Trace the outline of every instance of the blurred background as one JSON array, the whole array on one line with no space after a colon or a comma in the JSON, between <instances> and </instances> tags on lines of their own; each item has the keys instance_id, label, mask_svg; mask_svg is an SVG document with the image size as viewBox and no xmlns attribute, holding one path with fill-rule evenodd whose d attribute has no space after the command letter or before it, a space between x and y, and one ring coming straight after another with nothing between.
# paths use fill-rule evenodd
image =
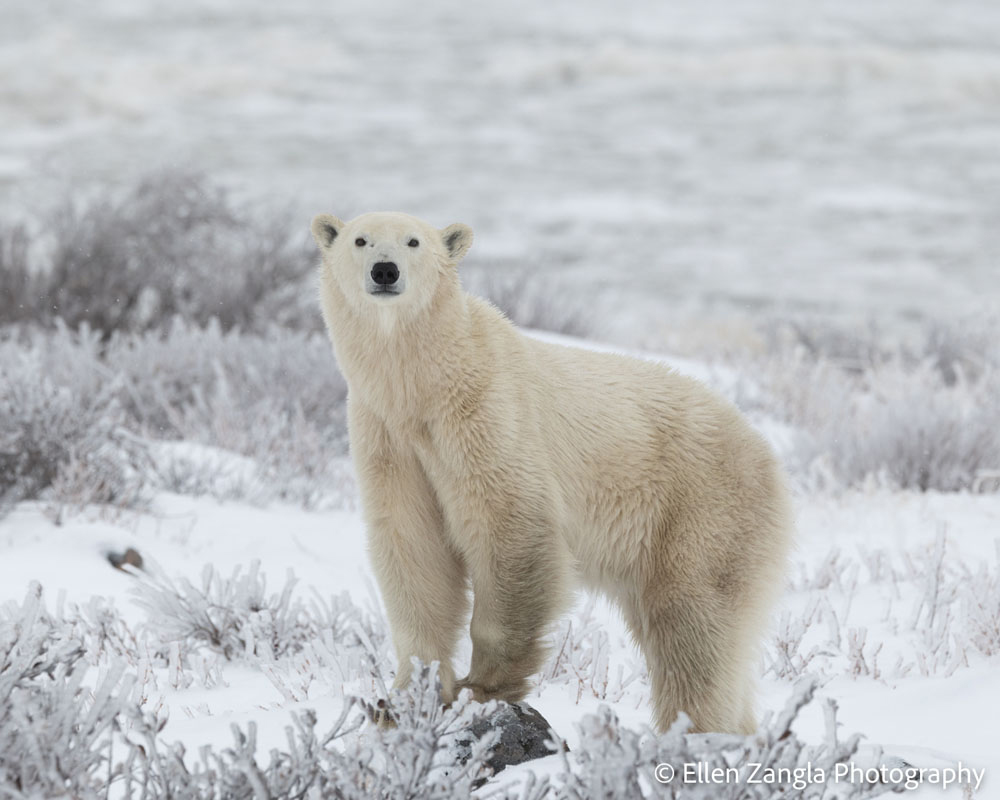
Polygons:
<instances>
[{"instance_id":1,"label":"blurred background","mask_svg":"<svg viewBox=\"0 0 1000 800\"><path fill-rule=\"evenodd\" d=\"M7 478L8 497L32 497L63 474L83 403L99 419L111 407L132 436L207 443L325 481L329 452L343 452L342 384L325 341L315 293L316 252L306 233L312 214L402 210L443 225L463 220L477 232L462 280L525 326L699 359L753 378L722 386L747 411L766 412L813 437L790 463L855 459L860 447L878 450L862 463L837 467L848 485L909 459L901 485L973 487L984 468L1000 467L994 380L1000 286L1000 5L992 0L868 0L663 3L399 2L148 0L6 2L0 26L0 362L7 385L8 452L60 430L38 470L18 461L7 474L38 472L32 489ZM963 466L939 479L926 478L927 442L941 440ZM908 405L923 396L917 433L901 426L889 397ZM191 464L163 479L177 489ZM907 444L871 444L873 431ZM73 474L94 474L90 461Z\"/></svg>"},{"instance_id":2,"label":"blurred background","mask_svg":"<svg viewBox=\"0 0 1000 800\"><path fill-rule=\"evenodd\" d=\"M770 0L651 3L514 2L475 4L433 0L419 4L387 0L362 3L110 0L6 2L0 34L0 193L6 218L33 214L80 192L124 190L150 171L190 170L271 212L288 212L301 228L321 209L346 218L368 210L403 209L439 224L465 220L478 234L468 265L500 270L527 267L556 281L617 294L615 329L633 321L652 334L672 317L801 310L838 317L874 316L882 321L960 314L997 300L1000 278L1000 7L991 0L905 0L798 3Z\"/></svg>"}]
</instances>

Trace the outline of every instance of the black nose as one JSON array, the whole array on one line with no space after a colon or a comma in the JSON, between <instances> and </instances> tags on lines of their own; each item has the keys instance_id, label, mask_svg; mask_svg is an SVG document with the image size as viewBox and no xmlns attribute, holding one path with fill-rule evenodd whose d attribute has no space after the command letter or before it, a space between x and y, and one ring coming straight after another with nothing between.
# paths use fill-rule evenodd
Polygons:
<instances>
[{"instance_id":1,"label":"black nose","mask_svg":"<svg viewBox=\"0 0 1000 800\"><path fill-rule=\"evenodd\" d=\"M390 285L395 284L399 276L399 272L395 263L391 262L378 262L372 267L371 276L374 282L379 285Z\"/></svg>"}]
</instances>

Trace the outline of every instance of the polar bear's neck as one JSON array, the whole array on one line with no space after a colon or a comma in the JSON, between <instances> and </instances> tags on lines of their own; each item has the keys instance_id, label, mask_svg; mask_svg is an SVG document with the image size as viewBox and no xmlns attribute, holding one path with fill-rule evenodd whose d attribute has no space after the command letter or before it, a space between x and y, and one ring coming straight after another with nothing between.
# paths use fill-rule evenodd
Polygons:
<instances>
[{"instance_id":1,"label":"polar bear's neck","mask_svg":"<svg viewBox=\"0 0 1000 800\"><path fill-rule=\"evenodd\" d=\"M366 315L350 311L331 320L331 335L339 364L349 386L352 397L368 406L383 418L421 418L443 403L462 402L462 396L480 391L475 336L467 297L457 285L442 287L427 308L412 316L393 315L391 306Z\"/></svg>"}]
</instances>

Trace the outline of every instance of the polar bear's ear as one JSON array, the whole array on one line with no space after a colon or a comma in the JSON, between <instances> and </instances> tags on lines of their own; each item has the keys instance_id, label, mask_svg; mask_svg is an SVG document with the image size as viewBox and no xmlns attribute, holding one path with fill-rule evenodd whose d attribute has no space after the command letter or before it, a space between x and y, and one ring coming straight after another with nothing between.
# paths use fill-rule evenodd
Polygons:
<instances>
[{"instance_id":1,"label":"polar bear's ear","mask_svg":"<svg viewBox=\"0 0 1000 800\"><path fill-rule=\"evenodd\" d=\"M330 247L344 226L343 221L329 214L319 214L313 220L311 224L311 231L315 239L321 250L325 250Z\"/></svg>"},{"instance_id":2,"label":"polar bear's ear","mask_svg":"<svg viewBox=\"0 0 1000 800\"><path fill-rule=\"evenodd\" d=\"M451 259L457 262L467 253L471 246L473 241L473 232L467 225L460 223L455 223L441 230L442 240L446 248Z\"/></svg>"}]
</instances>

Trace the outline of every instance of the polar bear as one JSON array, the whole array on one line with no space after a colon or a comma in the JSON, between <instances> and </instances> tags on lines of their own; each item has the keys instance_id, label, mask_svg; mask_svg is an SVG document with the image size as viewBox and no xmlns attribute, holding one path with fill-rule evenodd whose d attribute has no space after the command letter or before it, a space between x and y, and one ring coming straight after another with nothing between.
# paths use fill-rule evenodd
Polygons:
<instances>
[{"instance_id":1,"label":"polar bear","mask_svg":"<svg viewBox=\"0 0 1000 800\"><path fill-rule=\"evenodd\" d=\"M495 307L462 291L456 266L474 240L470 228L458 223L440 230L408 214L371 212L346 223L328 213L317 216L310 227L323 256L320 271L321 306L337 360L347 382L350 445L358 476L371 560L383 597L399 664L395 687L408 685L412 658L438 663L445 703L467 686L477 699L522 700L544 656L543 637L579 585L601 592L617 603L648 664L656 726L665 731L684 710L696 731L751 732L756 726L753 708L754 655L767 613L782 583L790 532L789 506L781 472L771 450L734 407L697 382L654 362L545 343L520 333ZM469 609L470 586L472 655L468 677L456 681L451 660Z\"/></svg>"}]
</instances>

